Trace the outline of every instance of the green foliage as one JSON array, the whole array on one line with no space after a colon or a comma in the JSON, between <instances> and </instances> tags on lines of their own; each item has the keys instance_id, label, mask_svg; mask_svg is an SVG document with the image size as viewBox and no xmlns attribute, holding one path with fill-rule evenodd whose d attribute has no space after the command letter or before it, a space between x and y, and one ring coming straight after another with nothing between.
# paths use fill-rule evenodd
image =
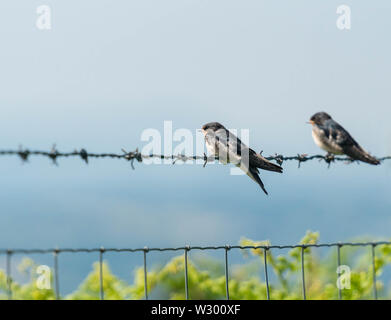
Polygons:
<instances>
[{"instance_id":1,"label":"green foliage","mask_svg":"<svg viewBox=\"0 0 391 320\"><path fill-rule=\"evenodd\" d=\"M302 247L291 249L283 254L278 250L267 250L267 258L269 277L269 286L271 299L302 299L301 264ZM320 257L317 249L308 246L304 250L304 264L307 299L338 299L338 290L336 284L338 274L336 273L337 261L336 250L328 250L328 255ZM266 284L263 276L264 250L260 249L243 250L244 258L248 259L253 258L244 265L230 265L229 285L230 299L266 299ZM188 273L189 293L191 299L225 299L226 290L225 285L224 267L222 263L210 257L196 257L188 261ZM373 272L370 247L343 247L341 250L343 258L342 264L350 266L351 272L351 288L342 290L342 299L367 299L373 297ZM182 255L173 258L161 268L155 268L148 273L148 290L150 298L170 299L185 299L184 259ZM115 276L111 271L106 262L102 264L103 286L105 299L144 299L144 271L142 267L136 269L133 283L129 284ZM14 299L55 299L54 289L38 289L36 283L38 277L36 272L37 266L31 259L24 259L19 267L20 271L28 275L30 280L23 285L12 280L12 294ZM98 263L94 263L92 271L74 292L62 298L67 299L100 299L100 272ZM376 251L375 267L377 279L379 279L385 267L391 264L391 246L377 246ZM5 271L0 269L0 299L7 299L7 281ZM319 239L319 233L308 232L300 242L302 244L317 244ZM270 245L269 241L255 241L243 238L239 244L243 246L251 246ZM379 295L383 298L391 298L390 293L385 292L383 283L377 280L377 287Z\"/></svg>"},{"instance_id":2,"label":"green foliage","mask_svg":"<svg viewBox=\"0 0 391 320\"><path fill-rule=\"evenodd\" d=\"M108 266L107 263L102 263L102 276L103 282L104 298L108 300L122 300L131 298L131 287L125 282L113 275ZM100 276L99 263L95 262L93 265L93 270L87 277L74 293L67 296L66 299L79 300L95 300L100 299Z\"/></svg>"},{"instance_id":3,"label":"green foliage","mask_svg":"<svg viewBox=\"0 0 391 320\"><path fill-rule=\"evenodd\" d=\"M36 271L38 266L34 261L28 258L24 258L18 268L21 273L29 276L30 281L25 284L20 284L14 281L11 281L12 297L13 299L22 300L52 300L56 297L53 289L39 289L36 284L38 276L39 276ZM0 299L7 299L8 286L7 285L7 278L6 274L4 270L0 270Z\"/></svg>"}]
</instances>

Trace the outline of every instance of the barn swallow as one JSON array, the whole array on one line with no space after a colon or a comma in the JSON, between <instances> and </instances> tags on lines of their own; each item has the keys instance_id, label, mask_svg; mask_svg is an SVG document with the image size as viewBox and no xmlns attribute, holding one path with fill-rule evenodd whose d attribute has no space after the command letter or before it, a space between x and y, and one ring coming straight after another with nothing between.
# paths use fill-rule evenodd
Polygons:
<instances>
[{"instance_id":1,"label":"barn swallow","mask_svg":"<svg viewBox=\"0 0 391 320\"><path fill-rule=\"evenodd\" d=\"M259 154L258 154L247 146L238 138L218 122L212 122L204 125L201 130L205 137L206 146L209 152L216 157L218 157L220 162L224 164L230 163L235 165L242 170L261 187L265 194L268 194L261 179L260 180L258 168L265 170L282 173L282 167L272 163Z\"/></svg>"},{"instance_id":2,"label":"barn swallow","mask_svg":"<svg viewBox=\"0 0 391 320\"><path fill-rule=\"evenodd\" d=\"M363 161L370 164L377 165L381 162L372 156L362 148L344 128L335 121L325 112L318 112L312 116L309 122L312 126L312 135L315 142L318 146L329 153L339 155L344 154L355 160Z\"/></svg>"}]
</instances>

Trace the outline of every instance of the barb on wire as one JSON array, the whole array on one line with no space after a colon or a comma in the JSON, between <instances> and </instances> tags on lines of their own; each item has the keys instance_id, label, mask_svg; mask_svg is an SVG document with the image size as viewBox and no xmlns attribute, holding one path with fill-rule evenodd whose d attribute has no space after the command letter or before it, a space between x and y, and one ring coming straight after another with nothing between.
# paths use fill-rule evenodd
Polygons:
<instances>
[{"instance_id":1,"label":"barb on wire","mask_svg":"<svg viewBox=\"0 0 391 320\"><path fill-rule=\"evenodd\" d=\"M18 155L23 162L27 162L31 156L41 156L50 158L54 165L58 165L57 158L80 157L87 165L90 158L109 158L124 159L130 162L132 169L134 169L134 160L141 162L145 159L150 159L154 158L164 160L172 160L173 165L179 160L183 162L200 160L204 160L203 167L205 167L207 163L217 161L219 157L207 156L205 153L201 156L187 156L183 154L171 155L149 154L150 155L141 154L137 148L133 151L128 151L122 149L123 154L109 153L91 153L83 148L78 151L76 149L72 152L60 152L54 143L50 151L29 150L20 146L18 150L0 150L0 156L13 155ZM330 164L338 161L347 163L358 162L348 157L337 157L331 154L321 155L298 154L295 156L283 156L285 155L275 153L274 156L265 157L266 159L276 161L280 166L286 161L298 161L298 166L300 169L301 163L317 159L320 161L325 161L330 167ZM380 161L391 160L391 156L387 156L377 159Z\"/></svg>"}]
</instances>

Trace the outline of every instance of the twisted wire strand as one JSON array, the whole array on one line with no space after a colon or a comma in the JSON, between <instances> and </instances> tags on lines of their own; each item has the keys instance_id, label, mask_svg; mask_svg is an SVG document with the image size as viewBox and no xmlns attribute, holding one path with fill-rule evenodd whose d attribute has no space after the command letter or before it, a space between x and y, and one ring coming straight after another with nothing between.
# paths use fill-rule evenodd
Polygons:
<instances>
[{"instance_id":1,"label":"twisted wire strand","mask_svg":"<svg viewBox=\"0 0 391 320\"><path fill-rule=\"evenodd\" d=\"M267 250L276 249L280 249L309 248L314 247L318 248L325 247L360 246L372 246L391 245L391 241L377 241L375 242L337 242L331 243L309 244L281 245L268 245L246 246L235 245L207 246L189 246L189 245L177 247L168 247L162 248L156 247L148 248L150 247L138 248L106 248L102 247L98 248L60 248L38 249L0 249L0 254L40 254L57 253L55 254L64 253L83 253L106 252L154 252L194 250L214 250L239 249L243 250L248 249L263 249Z\"/></svg>"},{"instance_id":2,"label":"twisted wire strand","mask_svg":"<svg viewBox=\"0 0 391 320\"><path fill-rule=\"evenodd\" d=\"M19 150L0 150L0 156L15 155L19 156L23 162L27 162L31 156L41 156L49 158L57 165L57 158L80 157L87 165L90 158L101 158L124 159L131 162L132 169L134 169L134 160L141 162L145 159L150 159L154 158L164 160L171 160L174 165L178 160L183 162L199 160L204 160L204 167L207 163L217 161L219 157L207 156L204 152L203 156L199 155L187 156L182 154L174 155L148 154L150 155L142 154L138 149L129 152L123 149L122 150L122 154L116 153L92 153L88 152L84 149L76 150L72 152L62 152L56 149L55 144L50 151L31 150L29 149L20 147ZM293 160L298 161L299 168L301 163L317 159L320 161L324 161L329 165L336 161L348 163L357 162L349 157L337 157L329 154L323 155L318 155L298 154L294 156L285 156L277 153L273 156L264 157L268 160L274 160L280 165L282 165L284 161L291 161ZM377 159L380 161L391 160L391 156L385 156Z\"/></svg>"}]
</instances>

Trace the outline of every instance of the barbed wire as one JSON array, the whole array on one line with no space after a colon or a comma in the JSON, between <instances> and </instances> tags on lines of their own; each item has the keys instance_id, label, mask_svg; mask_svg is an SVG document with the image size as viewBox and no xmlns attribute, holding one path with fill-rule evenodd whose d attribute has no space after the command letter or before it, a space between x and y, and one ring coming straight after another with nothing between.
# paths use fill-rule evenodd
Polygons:
<instances>
[{"instance_id":1,"label":"barbed wire","mask_svg":"<svg viewBox=\"0 0 391 320\"><path fill-rule=\"evenodd\" d=\"M87 165L90 158L104 158L123 159L130 161L132 169L135 169L134 165L134 161L142 162L145 159L150 159L154 158L164 160L171 160L174 165L178 160L183 162L200 160L204 161L203 166L210 162L219 161L218 157L208 156L204 153L202 156L200 155L187 156L183 154L173 155L168 155L152 154L146 155L139 152L138 148L129 152L122 148L122 154L112 153L91 153L86 151L86 149L75 150L71 152L62 152L58 150L54 144L50 151L31 150L26 148L20 147L19 150L0 150L0 156L15 155L19 156L23 162L27 162L31 156L43 156L51 159L55 165L58 165L57 158L80 157ZM339 162L352 163L357 161L348 157L340 157L329 154L323 155L318 155L298 154L294 156L286 156L276 153L275 156L264 157L268 160L275 160L280 166L284 162L293 160L298 161L298 167L300 167L301 163L317 159L320 161L325 161L330 167L330 164L337 161ZM391 156L386 156L377 159L381 162L387 160L391 160Z\"/></svg>"},{"instance_id":2,"label":"barbed wire","mask_svg":"<svg viewBox=\"0 0 391 320\"><path fill-rule=\"evenodd\" d=\"M53 279L55 287L55 295L56 299L61 299L59 287L59 262L58 258L61 253L99 253L99 298L104 301L103 268L103 254L109 252L119 253L123 252L134 253L139 252L143 253L144 287L144 295L146 300L148 300L148 284L147 255L150 252L182 251L184 258L184 271L185 285L184 287L186 299L189 300L188 261L188 253L192 250L224 250L225 254L224 259L226 299L230 300L229 283L229 251L235 249L244 250L248 249L257 250L262 250L266 288L266 297L270 301L270 290L268 270L268 251L273 250L301 248L301 253L300 257L301 263L301 270L302 296L305 301L307 298L306 292L305 271L305 249L312 248L335 247L337 250L337 266L341 267L341 251L342 247L370 247L372 276L373 295L374 299L378 299L376 269L375 263L376 259L376 247L391 245L391 241L378 241L374 242L348 242L326 243L314 243L290 245L256 245L194 246L169 247L161 248L157 247L151 248L146 247L142 248L62 248L40 249L0 249L0 255L6 254L6 275L7 293L8 299L12 299L12 287L11 264L12 256L16 254L53 254L54 262L53 260L54 272ZM342 290L338 287L338 297L342 300Z\"/></svg>"}]
</instances>

